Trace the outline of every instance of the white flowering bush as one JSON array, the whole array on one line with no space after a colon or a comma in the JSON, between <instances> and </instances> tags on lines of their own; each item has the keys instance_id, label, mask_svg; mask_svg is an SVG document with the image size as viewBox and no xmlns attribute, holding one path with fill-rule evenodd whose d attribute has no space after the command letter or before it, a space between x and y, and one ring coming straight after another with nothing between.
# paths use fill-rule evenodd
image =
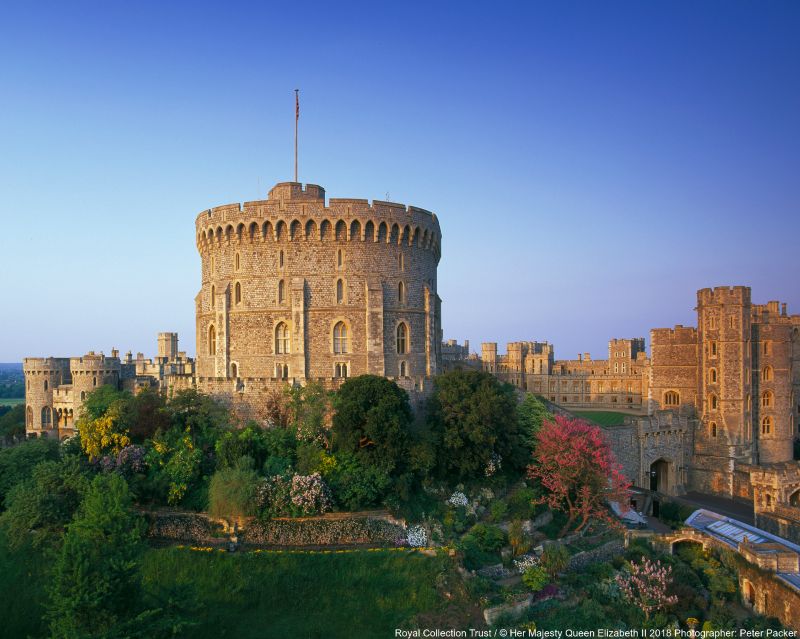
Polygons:
<instances>
[{"instance_id":1,"label":"white flowering bush","mask_svg":"<svg viewBox=\"0 0 800 639\"><path fill-rule=\"evenodd\" d=\"M318 472L311 475L294 475L291 480L290 499L293 506L303 515L322 514L331 510L332 506L332 500L330 490Z\"/></svg>"},{"instance_id":2,"label":"white flowering bush","mask_svg":"<svg viewBox=\"0 0 800 639\"><path fill-rule=\"evenodd\" d=\"M528 555L524 555L512 561L516 569L520 574L524 574L528 569L539 565L539 559L534 555L530 554Z\"/></svg>"},{"instance_id":3,"label":"white flowering bush","mask_svg":"<svg viewBox=\"0 0 800 639\"><path fill-rule=\"evenodd\" d=\"M447 501L448 505L459 507L466 507L469 505L469 501L466 495L462 492L456 490Z\"/></svg>"},{"instance_id":4,"label":"white flowering bush","mask_svg":"<svg viewBox=\"0 0 800 639\"><path fill-rule=\"evenodd\" d=\"M420 525L416 525L414 526L410 526L407 531L407 542L410 547L423 547L428 544L427 533L424 527Z\"/></svg>"}]
</instances>

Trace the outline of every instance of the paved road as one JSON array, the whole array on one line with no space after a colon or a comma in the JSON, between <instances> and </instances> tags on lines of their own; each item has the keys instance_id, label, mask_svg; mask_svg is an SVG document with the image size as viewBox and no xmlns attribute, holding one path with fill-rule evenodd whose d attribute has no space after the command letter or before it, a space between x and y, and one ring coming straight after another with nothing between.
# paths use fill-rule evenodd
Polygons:
<instances>
[{"instance_id":1,"label":"paved road","mask_svg":"<svg viewBox=\"0 0 800 639\"><path fill-rule=\"evenodd\" d=\"M740 521L753 525L754 521L753 508L751 503L745 503L721 497L694 492L689 492L679 497L672 497L673 500L694 508L703 508Z\"/></svg>"}]
</instances>

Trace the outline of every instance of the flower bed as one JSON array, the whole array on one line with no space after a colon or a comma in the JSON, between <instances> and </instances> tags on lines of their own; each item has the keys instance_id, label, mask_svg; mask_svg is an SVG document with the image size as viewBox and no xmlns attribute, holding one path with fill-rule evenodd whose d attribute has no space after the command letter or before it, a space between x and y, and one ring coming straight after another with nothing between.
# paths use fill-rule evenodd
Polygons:
<instances>
[{"instance_id":1,"label":"flower bed","mask_svg":"<svg viewBox=\"0 0 800 639\"><path fill-rule=\"evenodd\" d=\"M390 546L406 545L406 531L401 527L383 520L368 518L320 519L278 519L266 521L252 521L242 533L241 540L246 543L262 545L287 546L318 546L331 545L374 544Z\"/></svg>"}]
</instances>

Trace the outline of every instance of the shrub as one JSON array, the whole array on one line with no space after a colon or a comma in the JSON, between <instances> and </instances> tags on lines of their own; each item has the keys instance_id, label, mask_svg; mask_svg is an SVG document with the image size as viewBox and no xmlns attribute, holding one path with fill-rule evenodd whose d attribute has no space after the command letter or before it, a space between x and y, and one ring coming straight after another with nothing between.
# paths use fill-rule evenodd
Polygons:
<instances>
[{"instance_id":1,"label":"shrub","mask_svg":"<svg viewBox=\"0 0 800 639\"><path fill-rule=\"evenodd\" d=\"M255 514L256 510L256 490L258 479L258 475L248 464L241 462L232 468L223 468L219 470L212 476L209 487L209 512L212 517L233 521Z\"/></svg>"},{"instance_id":2,"label":"shrub","mask_svg":"<svg viewBox=\"0 0 800 639\"><path fill-rule=\"evenodd\" d=\"M497 500L491 503L490 510L490 519L496 523L502 521L508 511L508 506L505 501L501 500Z\"/></svg>"},{"instance_id":3,"label":"shrub","mask_svg":"<svg viewBox=\"0 0 800 639\"><path fill-rule=\"evenodd\" d=\"M523 530L522 522L519 520L515 520L510 523L508 533L509 544L511 545L513 555L518 556L526 553L530 550L531 544L530 540Z\"/></svg>"},{"instance_id":4,"label":"shrub","mask_svg":"<svg viewBox=\"0 0 800 639\"><path fill-rule=\"evenodd\" d=\"M374 506L381 502L385 496L391 483L391 479L387 471L375 466L363 464L361 459L351 453L342 452L335 455L323 471L323 476L330 485L334 497L340 505L349 510L355 510Z\"/></svg>"},{"instance_id":5,"label":"shrub","mask_svg":"<svg viewBox=\"0 0 800 639\"><path fill-rule=\"evenodd\" d=\"M547 573L551 580L566 568L569 563L570 554L567 548L563 544L551 543L546 546L541 557L541 566Z\"/></svg>"},{"instance_id":6,"label":"shrub","mask_svg":"<svg viewBox=\"0 0 800 639\"><path fill-rule=\"evenodd\" d=\"M286 519L265 521L257 520L251 522L242 534L242 539L248 543L268 545L293 546L342 545L357 544L375 544L397 546L406 544L406 531L401 527L383 520L362 517L342 519Z\"/></svg>"},{"instance_id":7,"label":"shrub","mask_svg":"<svg viewBox=\"0 0 800 639\"><path fill-rule=\"evenodd\" d=\"M533 592L538 592L548 584L548 576L546 571L540 566L532 566L527 568L522 576L522 580L526 587L530 589Z\"/></svg>"},{"instance_id":8,"label":"shrub","mask_svg":"<svg viewBox=\"0 0 800 639\"><path fill-rule=\"evenodd\" d=\"M536 509L534 502L538 495L536 490L527 487L523 487L515 491L507 498L508 506L508 515L513 518L524 520L532 519L535 515Z\"/></svg>"}]
</instances>

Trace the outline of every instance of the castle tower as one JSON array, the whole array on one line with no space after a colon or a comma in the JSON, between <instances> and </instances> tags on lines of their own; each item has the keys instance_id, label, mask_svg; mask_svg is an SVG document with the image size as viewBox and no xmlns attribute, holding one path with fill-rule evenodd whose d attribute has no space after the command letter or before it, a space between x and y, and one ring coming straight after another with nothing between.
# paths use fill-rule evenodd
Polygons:
<instances>
[{"instance_id":1,"label":"castle tower","mask_svg":"<svg viewBox=\"0 0 800 639\"><path fill-rule=\"evenodd\" d=\"M485 372L496 373L497 371L497 343L491 342L484 342L481 346L481 355L482 367Z\"/></svg>"},{"instance_id":2,"label":"castle tower","mask_svg":"<svg viewBox=\"0 0 800 639\"><path fill-rule=\"evenodd\" d=\"M89 393L104 385L110 385L116 388L120 388L120 381L121 363L118 357L109 357L91 351L84 356L70 358L69 364L72 381L72 390L73 400L78 408L74 416L75 421L80 416L81 406Z\"/></svg>"},{"instance_id":3,"label":"castle tower","mask_svg":"<svg viewBox=\"0 0 800 639\"><path fill-rule=\"evenodd\" d=\"M795 433L794 419L795 403L792 398L796 391L793 385L795 346L797 339L797 327L794 321L800 318L787 316L785 304L781 305L778 301L771 301L764 305L753 305L751 318L752 332L752 428L756 445L756 462L763 464L788 461L793 459L793 441Z\"/></svg>"},{"instance_id":4,"label":"castle tower","mask_svg":"<svg viewBox=\"0 0 800 639\"><path fill-rule=\"evenodd\" d=\"M335 380L367 373L408 380L437 374L440 367L441 349L440 301L437 294L437 266L440 258L441 234L436 216L425 210L387 202L331 198L327 204L323 187L291 182L273 186L267 200L218 207L203 212L196 218L196 244L202 260L202 283L196 299L197 373L202 388L242 389L250 378L263 386L267 380Z\"/></svg>"},{"instance_id":5,"label":"castle tower","mask_svg":"<svg viewBox=\"0 0 800 639\"><path fill-rule=\"evenodd\" d=\"M54 404L54 391L60 385L69 383L70 379L69 359L64 358L23 358L23 371L25 378L26 422L26 434L44 437L58 437L58 414L53 410Z\"/></svg>"},{"instance_id":6,"label":"castle tower","mask_svg":"<svg viewBox=\"0 0 800 639\"><path fill-rule=\"evenodd\" d=\"M158 359L165 359L171 362L176 360L178 355L178 334L173 332L162 332L158 334Z\"/></svg>"},{"instance_id":7,"label":"castle tower","mask_svg":"<svg viewBox=\"0 0 800 639\"><path fill-rule=\"evenodd\" d=\"M695 484L715 493L735 496L732 473L734 462L752 463L756 459L752 424L751 333L751 293L749 287L738 286L698 290L698 391L697 410L700 421L695 437Z\"/></svg>"}]
</instances>

